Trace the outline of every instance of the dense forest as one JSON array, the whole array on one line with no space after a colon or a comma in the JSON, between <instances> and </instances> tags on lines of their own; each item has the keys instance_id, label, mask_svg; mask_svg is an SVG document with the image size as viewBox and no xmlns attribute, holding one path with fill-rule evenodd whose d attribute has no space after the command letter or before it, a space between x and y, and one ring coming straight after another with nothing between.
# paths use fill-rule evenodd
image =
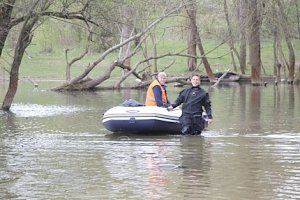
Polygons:
<instances>
[{"instance_id":1,"label":"dense forest","mask_svg":"<svg viewBox=\"0 0 300 200\"><path fill-rule=\"evenodd\" d=\"M218 60L222 64L222 58L226 56L230 62L224 67L233 72L244 75L248 73L252 85L259 86L263 84L263 76L268 70L276 81L281 81L284 72L288 84L298 83L300 66L296 58L300 36L300 21L299 0L217 0L213 1L205 0L123 0L30 0L26 1L6 0L0 0L0 64L2 73L8 74L9 80L9 86L1 108L8 111L17 91L21 64L24 56L30 56L26 50L30 48L37 48L41 54L54 52L58 48L64 50L64 56L61 61L64 65L63 71L66 82L56 90L89 90L100 86L105 81L112 77L116 70L121 71L114 80L111 88L122 88L124 81L131 77L137 80L132 87L146 87L158 71L168 70L174 74L173 81L185 80L192 71L203 71L207 76L209 81L213 83L217 81L213 64ZM269 55L262 60L262 44L270 44ZM226 49L222 55L213 54L220 48ZM161 44L172 43L172 48L164 49ZM74 68L79 61L82 67L73 74ZM213 44L209 48L205 45L208 40ZM91 59L85 59L91 54L96 55ZM179 76L176 72L186 72Z\"/></svg>"}]
</instances>

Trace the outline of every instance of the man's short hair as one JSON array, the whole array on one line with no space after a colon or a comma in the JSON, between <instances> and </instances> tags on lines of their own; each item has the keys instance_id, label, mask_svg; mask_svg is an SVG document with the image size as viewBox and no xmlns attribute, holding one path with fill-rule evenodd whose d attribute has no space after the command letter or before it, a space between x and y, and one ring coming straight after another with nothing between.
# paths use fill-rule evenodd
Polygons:
<instances>
[{"instance_id":1,"label":"man's short hair","mask_svg":"<svg viewBox=\"0 0 300 200\"><path fill-rule=\"evenodd\" d=\"M191 77L197 76L200 80L201 78L200 74L196 73L193 73L190 77L191 80L193 78Z\"/></svg>"},{"instance_id":2,"label":"man's short hair","mask_svg":"<svg viewBox=\"0 0 300 200\"><path fill-rule=\"evenodd\" d=\"M167 77L166 73L164 72L159 72L157 76L158 77Z\"/></svg>"}]
</instances>

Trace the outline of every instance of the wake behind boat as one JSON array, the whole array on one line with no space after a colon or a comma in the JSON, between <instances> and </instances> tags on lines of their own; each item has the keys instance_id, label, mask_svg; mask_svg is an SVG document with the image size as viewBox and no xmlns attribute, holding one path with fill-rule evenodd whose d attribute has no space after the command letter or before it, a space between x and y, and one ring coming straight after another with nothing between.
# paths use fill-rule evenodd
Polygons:
<instances>
[{"instance_id":1,"label":"wake behind boat","mask_svg":"<svg viewBox=\"0 0 300 200\"><path fill-rule=\"evenodd\" d=\"M172 111L169 111L165 108L153 106L129 106L131 107L123 106L117 106L108 110L104 113L102 123L106 129L112 132L118 132L141 133L159 133L180 134L180 129L179 118L182 113L181 109L176 109Z\"/></svg>"}]
</instances>

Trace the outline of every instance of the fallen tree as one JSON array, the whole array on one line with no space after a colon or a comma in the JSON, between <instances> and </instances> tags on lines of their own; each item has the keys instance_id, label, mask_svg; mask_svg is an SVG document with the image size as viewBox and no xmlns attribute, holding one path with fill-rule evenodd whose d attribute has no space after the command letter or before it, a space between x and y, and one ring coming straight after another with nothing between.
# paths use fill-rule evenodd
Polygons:
<instances>
[{"instance_id":1,"label":"fallen tree","mask_svg":"<svg viewBox=\"0 0 300 200\"><path fill-rule=\"evenodd\" d=\"M111 74L116 67L119 67L123 69L127 72L123 79L124 81L129 75L133 74L137 79L143 79L139 74L135 72L139 65L147 61L147 59L138 63L132 68L124 64L126 60L136 54L137 50L145 39L158 23L164 19L172 14L177 12L182 6L181 5L166 12L160 17L155 20L147 26L142 31L138 33L133 35L127 39L112 47L103 52L98 59L91 63L87 64L83 72L79 75L73 78L69 81L58 87L53 89L58 91L67 90L85 90L94 89L103 82L111 77ZM111 53L117 50L131 42L135 41L139 38L139 43L135 49L131 54L124 58L119 58L111 63L112 64L105 69L104 73L92 79L88 77L90 72L103 61L104 61L107 56ZM114 86L114 88L120 88L120 86L122 79L119 83Z\"/></svg>"}]
</instances>

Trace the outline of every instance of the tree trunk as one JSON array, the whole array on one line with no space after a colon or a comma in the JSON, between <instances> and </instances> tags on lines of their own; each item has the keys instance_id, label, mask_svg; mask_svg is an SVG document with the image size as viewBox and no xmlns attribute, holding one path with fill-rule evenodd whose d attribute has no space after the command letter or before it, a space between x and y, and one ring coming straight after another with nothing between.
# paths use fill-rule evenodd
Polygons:
<instances>
[{"instance_id":1,"label":"tree trunk","mask_svg":"<svg viewBox=\"0 0 300 200\"><path fill-rule=\"evenodd\" d=\"M273 36L273 55L274 59L273 66L273 73L275 77L276 75L276 82L278 82L280 81L279 72L280 66L279 68L278 55L278 45L279 37L278 26L276 22L277 21L276 19L277 13L273 2L272 4L272 12L271 17L272 15L272 20L274 24L272 28Z\"/></svg>"},{"instance_id":2,"label":"tree trunk","mask_svg":"<svg viewBox=\"0 0 300 200\"><path fill-rule=\"evenodd\" d=\"M196 20L195 18L191 17L191 15L190 11L186 6L186 11L191 22L193 28L194 27L195 29L196 35L196 43L198 47L201 57L203 63L208 77L210 81L211 82L215 82L215 77L213 73L206 57L204 49L202 43L201 38L199 34L197 25Z\"/></svg>"},{"instance_id":3,"label":"tree trunk","mask_svg":"<svg viewBox=\"0 0 300 200\"><path fill-rule=\"evenodd\" d=\"M284 34L287 45L289 52L289 63L288 68L289 72L288 77L288 83L293 83L295 74L295 55L293 46L291 40L291 38L288 26L287 27L288 22L287 18L284 12L283 7L280 0L277 0L277 4L279 8L279 11L281 15L281 24Z\"/></svg>"},{"instance_id":4,"label":"tree trunk","mask_svg":"<svg viewBox=\"0 0 300 200\"><path fill-rule=\"evenodd\" d=\"M240 52L239 57L240 55L239 63L240 61L240 69L242 74L245 74L246 66L246 58L247 52L246 48L247 44L246 30L247 14L247 5L245 0L240 0L239 9L239 18L240 36Z\"/></svg>"},{"instance_id":5,"label":"tree trunk","mask_svg":"<svg viewBox=\"0 0 300 200\"><path fill-rule=\"evenodd\" d=\"M11 22L11 14L13 9L14 3L15 5L15 0L2 0L2 3L0 3L0 55L1 57L2 53L5 43L7 37L10 29L11 29L10 20Z\"/></svg>"},{"instance_id":6,"label":"tree trunk","mask_svg":"<svg viewBox=\"0 0 300 200\"><path fill-rule=\"evenodd\" d=\"M88 43L84 51L85 52L82 52L79 56L74 58L70 61L68 59L68 53L69 49L66 49L65 52L66 64L67 62L66 67L66 81L69 82L70 82L71 76L71 67L75 62L79 61L85 57L89 51L90 43L91 31L90 34L88 37L89 39L88 38Z\"/></svg>"},{"instance_id":7,"label":"tree trunk","mask_svg":"<svg viewBox=\"0 0 300 200\"><path fill-rule=\"evenodd\" d=\"M156 36L153 32L151 35L150 33L150 37L153 47L153 56L156 57L157 57L157 47ZM153 71L156 72L158 72L158 66L157 59L154 59L153 67ZM151 74L151 69L149 73Z\"/></svg>"},{"instance_id":8,"label":"tree trunk","mask_svg":"<svg viewBox=\"0 0 300 200\"><path fill-rule=\"evenodd\" d=\"M14 59L11 67L10 76L10 80L8 90L4 99L3 102L1 109L4 110L8 111L10 108L12 103L18 87L19 69L25 50L30 43L32 38L31 31L36 22L38 18L37 17L33 17L33 18L28 17L28 18L24 23L20 33L19 36L16 47L15 52Z\"/></svg>"},{"instance_id":9,"label":"tree trunk","mask_svg":"<svg viewBox=\"0 0 300 200\"><path fill-rule=\"evenodd\" d=\"M133 19L133 9L132 9L128 6L124 6L122 9L122 14L121 19L122 17L121 34L121 42L122 42L128 39L132 35L134 30ZM130 58L125 59L130 53L130 44L132 43L127 43L120 48L120 54L119 56L120 60L124 60L124 62L123 64L127 66L130 66Z\"/></svg>"},{"instance_id":10,"label":"tree trunk","mask_svg":"<svg viewBox=\"0 0 300 200\"><path fill-rule=\"evenodd\" d=\"M197 28L193 22L194 21L196 21L196 14L197 10L196 1L194 0L188 0L188 4L187 7L189 15L187 23L187 46L188 44L187 54L193 56L186 58L189 60L187 61L188 67L188 71L195 71L197 67L197 61L196 57L197 53L196 51L197 47L196 35L198 34L197 32Z\"/></svg>"},{"instance_id":11,"label":"tree trunk","mask_svg":"<svg viewBox=\"0 0 300 200\"><path fill-rule=\"evenodd\" d=\"M234 49L235 49L233 40L231 27L230 24L228 12L227 2L228 1L224 0L224 11L227 25L229 37L230 54L231 55L232 63L233 67L235 72L237 72L237 69L234 56Z\"/></svg>"},{"instance_id":12,"label":"tree trunk","mask_svg":"<svg viewBox=\"0 0 300 200\"><path fill-rule=\"evenodd\" d=\"M276 81L279 82L280 79L279 74L279 70L280 66L279 68L278 57L278 50L277 46L278 48L277 42L278 44L278 33L276 27L273 32L274 32L273 48L274 63L273 64L273 73L276 77Z\"/></svg>"},{"instance_id":13,"label":"tree trunk","mask_svg":"<svg viewBox=\"0 0 300 200\"><path fill-rule=\"evenodd\" d=\"M297 20L297 24L298 36L300 39L300 18L298 4L298 0L293 1L295 2L296 12Z\"/></svg>"},{"instance_id":14,"label":"tree trunk","mask_svg":"<svg viewBox=\"0 0 300 200\"><path fill-rule=\"evenodd\" d=\"M249 31L249 54L251 69L251 79L252 85L260 85L262 84L261 75L261 67L260 36L260 23L258 13L257 4L257 0L250 0L249 3L249 25L248 23Z\"/></svg>"},{"instance_id":15,"label":"tree trunk","mask_svg":"<svg viewBox=\"0 0 300 200\"><path fill-rule=\"evenodd\" d=\"M196 35L197 41L197 45L201 55L202 61L204 65L207 75L210 81L211 82L215 82L215 77L211 69L207 59L205 55L204 49L202 43L201 39L199 35L199 34Z\"/></svg>"}]
</instances>

